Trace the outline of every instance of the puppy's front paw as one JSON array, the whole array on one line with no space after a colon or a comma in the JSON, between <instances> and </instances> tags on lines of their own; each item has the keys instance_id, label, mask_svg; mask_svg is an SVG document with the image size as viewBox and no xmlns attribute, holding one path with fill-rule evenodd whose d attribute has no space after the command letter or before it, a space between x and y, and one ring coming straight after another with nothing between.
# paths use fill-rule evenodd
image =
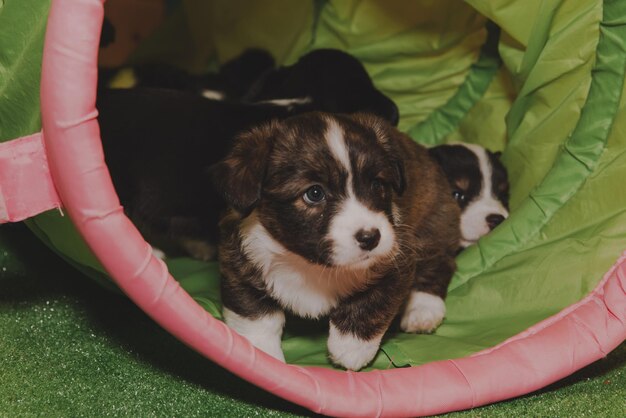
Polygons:
<instances>
[{"instance_id":1,"label":"puppy's front paw","mask_svg":"<svg viewBox=\"0 0 626 418\"><path fill-rule=\"evenodd\" d=\"M256 319L249 319L239 315L227 308L223 308L223 316L227 325L249 340L254 346L275 358L285 363L285 360L281 345L281 338L285 320L284 313L279 311Z\"/></svg>"},{"instance_id":2,"label":"puppy's front paw","mask_svg":"<svg viewBox=\"0 0 626 418\"><path fill-rule=\"evenodd\" d=\"M403 331L411 333L428 333L432 332L438 327L445 317L446 310L444 301L438 296L423 292L412 291L405 310L401 319L400 327Z\"/></svg>"},{"instance_id":3,"label":"puppy's front paw","mask_svg":"<svg viewBox=\"0 0 626 418\"><path fill-rule=\"evenodd\" d=\"M356 371L364 367L372 361L378 351L382 337L382 334L369 340L363 340L350 333L345 334L340 331L331 323L330 325L329 336L327 344L330 357L334 363L347 369Z\"/></svg>"}]
</instances>

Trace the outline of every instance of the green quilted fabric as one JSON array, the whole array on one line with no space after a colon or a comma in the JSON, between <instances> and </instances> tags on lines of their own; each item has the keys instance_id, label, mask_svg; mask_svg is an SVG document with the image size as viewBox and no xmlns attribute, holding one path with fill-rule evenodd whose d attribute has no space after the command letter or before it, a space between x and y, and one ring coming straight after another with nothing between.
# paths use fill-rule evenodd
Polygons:
<instances>
[{"instance_id":1,"label":"green quilted fabric","mask_svg":"<svg viewBox=\"0 0 626 418\"><path fill-rule=\"evenodd\" d=\"M293 2L288 0L225 0L179 1L164 25L135 53L134 62L157 57L196 72L208 71L251 46L269 49L281 63L289 64L311 49L332 47L348 51L362 61L378 87L398 103L401 115L400 127L419 142L429 145L457 141L476 143L501 151L511 179L511 217L491 234L458 256L459 269L449 289L447 320L433 335L409 335L390 331L372 368L398 367L469 355L501 342L583 298L598 282L626 247L626 195L623 184L626 173L626 105L623 94L626 63L626 2L615 0L566 1L450 0L338 0ZM48 1L36 0L6 0L0 6L0 141L39 131L38 80ZM69 219L51 211L34 218L27 224L42 240L91 277L109 283L105 273L74 230ZM330 366L326 357L325 324L294 320L287 327L283 345L288 363ZM167 261L174 276L211 314L219 317L218 265L185 259Z\"/></svg>"}]
</instances>

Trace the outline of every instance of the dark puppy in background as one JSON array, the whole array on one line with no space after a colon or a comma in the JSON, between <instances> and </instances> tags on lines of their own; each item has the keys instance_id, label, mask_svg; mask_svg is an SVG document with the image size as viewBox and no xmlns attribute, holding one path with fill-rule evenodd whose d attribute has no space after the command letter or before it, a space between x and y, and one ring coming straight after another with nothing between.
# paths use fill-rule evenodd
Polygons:
<instances>
[{"instance_id":1,"label":"dark puppy in background","mask_svg":"<svg viewBox=\"0 0 626 418\"><path fill-rule=\"evenodd\" d=\"M134 77L136 81L134 87L165 88L194 92L207 98L216 100L241 101L261 75L275 69L275 60L267 51L258 49L248 49L239 56L227 62L220 67L218 72L197 75L169 65L151 63L133 66Z\"/></svg>"},{"instance_id":2,"label":"dark puppy in background","mask_svg":"<svg viewBox=\"0 0 626 418\"><path fill-rule=\"evenodd\" d=\"M245 102L254 103L263 102L286 106L301 106L304 110L340 113L368 112L376 115L396 126L399 119L399 112L395 103L378 90L374 85L362 63L349 54L336 49L319 49L304 55L293 65L280 67L263 73L241 99Z\"/></svg>"},{"instance_id":3,"label":"dark puppy in background","mask_svg":"<svg viewBox=\"0 0 626 418\"><path fill-rule=\"evenodd\" d=\"M194 91L181 91L159 88L99 89L97 105L105 155L118 194L126 212L149 242L169 256L189 255L195 258L209 260L215 258L219 215L224 208L224 202L213 189L207 175L208 168L222 159L233 144L233 140L238 133L274 119L278 120L314 109L348 112L377 109L392 119L397 116L397 107L374 87L362 66L355 59L344 53L322 52L307 55L315 61L337 70L337 77L345 79L346 85L359 100L354 103L354 97L343 95L344 91L325 90L306 103L285 105L269 100L254 102L239 102L207 99ZM250 76L242 62L234 62L224 70L232 82ZM299 83L307 83L308 78L297 76L303 71L297 64L293 71L288 71L290 88L297 89ZM264 67L263 58L256 53L249 53L243 61L257 61L258 67ZM285 88L276 91L276 97L291 90ZM266 98L272 89L268 87L263 90ZM328 73L316 82L324 84ZM311 85L301 91L307 92ZM353 71L352 76L345 71Z\"/></svg>"},{"instance_id":4,"label":"dark puppy in background","mask_svg":"<svg viewBox=\"0 0 626 418\"><path fill-rule=\"evenodd\" d=\"M470 144L453 144L437 146L429 149L429 153L438 163L443 170L451 186L453 195L461 210L461 229L462 235L461 246L466 247L477 242L480 237L484 236L505 220L508 216L509 185L507 172L499 158L500 153L494 153L481 146Z\"/></svg>"},{"instance_id":5,"label":"dark puppy in background","mask_svg":"<svg viewBox=\"0 0 626 418\"><path fill-rule=\"evenodd\" d=\"M180 91L160 89L120 89L99 91L96 105L99 112L99 122L106 161L120 200L127 214L148 241L169 256L189 255L202 260L214 259L216 252L219 214L225 207L221 198L213 189L207 171L209 167L222 159L230 148L234 137L237 133L272 119L288 117L286 109L269 105L247 105L208 100L194 94Z\"/></svg>"},{"instance_id":6,"label":"dark puppy in background","mask_svg":"<svg viewBox=\"0 0 626 418\"><path fill-rule=\"evenodd\" d=\"M149 87L170 88L194 92L210 99L234 101L250 104L264 103L284 107L296 114L308 111L319 111L343 113L368 112L383 118L395 126L400 118L396 104L378 90L374 85L364 67L356 58L343 51L331 49L323 49L315 50L302 56L294 65L275 68L274 58L265 50L249 49L239 56L224 64L217 73L202 75L192 75L170 66L150 64L134 67L136 87Z\"/></svg>"},{"instance_id":7,"label":"dark puppy in background","mask_svg":"<svg viewBox=\"0 0 626 418\"><path fill-rule=\"evenodd\" d=\"M287 311L306 318L330 317L328 348L333 363L356 371L367 365L376 355L382 338L394 317L400 313L403 330L411 332L432 331L441 321L445 313L444 298L455 267L454 257L459 243L459 211L444 175L425 149L378 117L360 114L352 116L321 113L308 113L259 126L238 136L232 151L213 171L217 186L231 207L221 222L222 234L220 248L223 312L226 323L262 350L283 361L281 337Z\"/></svg>"}]
</instances>

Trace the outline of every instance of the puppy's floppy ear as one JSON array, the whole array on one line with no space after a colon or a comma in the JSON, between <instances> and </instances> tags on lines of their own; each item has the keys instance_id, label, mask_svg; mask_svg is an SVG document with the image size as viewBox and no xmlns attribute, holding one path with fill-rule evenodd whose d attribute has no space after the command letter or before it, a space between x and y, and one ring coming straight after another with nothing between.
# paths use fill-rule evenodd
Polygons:
<instances>
[{"instance_id":1,"label":"puppy's floppy ear","mask_svg":"<svg viewBox=\"0 0 626 418\"><path fill-rule=\"evenodd\" d=\"M391 166L391 185L394 191L400 196L404 193L406 186L404 160L403 153L400 146L400 139L398 136L403 134L393 128L381 136L381 131L377 131L378 139L379 141L387 152L389 162Z\"/></svg>"},{"instance_id":2,"label":"puppy's floppy ear","mask_svg":"<svg viewBox=\"0 0 626 418\"><path fill-rule=\"evenodd\" d=\"M209 174L216 190L222 195L226 202L238 211L245 215L251 212L261 198L262 185L264 180L269 158L273 147L274 137L280 128L276 122L272 122L240 134L235 138L233 148L223 160L209 168Z\"/></svg>"},{"instance_id":3,"label":"puppy's floppy ear","mask_svg":"<svg viewBox=\"0 0 626 418\"><path fill-rule=\"evenodd\" d=\"M462 163L463 159L459 154L458 150L466 150L465 146L444 144L428 148L429 157L438 165L442 172L448 179L451 185L456 179L456 174L455 167L459 167Z\"/></svg>"},{"instance_id":4,"label":"puppy's floppy ear","mask_svg":"<svg viewBox=\"0 0 626 418\"><path fill-rule=\"evenodd\" d=\"M394 191L401 197L406 187L404 160L404 154L401 147L402 138L399 136L404 135L382 118L376 115L368 113L356 113L351 116L358 122L370 128L374 131L377 140L382 146L387 153L388 159L392 169L391 184Z\"/></svg>"},{"instance_id":5,"label":"puppy's floppy ear","mask_svg":"<svg viewBox=\"0 0 626 418\"><path fill-rule=\"evenodd\" d=\"M405 156L401 146L402 140L401 136L404 134L397 130L395 127L391 126L385 121L378 119L378 123L380 123L387 128L386 129L380 127L376 130L379 142L383 145L383 148L387 151L390 164L392 168L392 180L391 184L394 191L400 196L404 193L406 186L405 168L404 161Z\"/></svg>"},{"instance_id":6,"label":"puppy's floppy ear","mask_svg":"<svg viewBox=\"0 0 626 418\"><path fill-rule=\"evenodd\" d=\"M392 160L393 172L393 176L392 187L396 193L400 196L402 195L406 187L405 175L405 171L404 164L402 160L398 158Z\"/></svg>"},{"instance_id":7,"label":"puppy's floppy ear","mask_svg":"<svg viewBox=\"0 0 626 418\"><path fill-rule=\"evenodd\" d=\"M494 157L498 158L499 160L502 155L502 152L500 151L495 151L497 152L493 152Z\"/></svg>"}]
</instances>

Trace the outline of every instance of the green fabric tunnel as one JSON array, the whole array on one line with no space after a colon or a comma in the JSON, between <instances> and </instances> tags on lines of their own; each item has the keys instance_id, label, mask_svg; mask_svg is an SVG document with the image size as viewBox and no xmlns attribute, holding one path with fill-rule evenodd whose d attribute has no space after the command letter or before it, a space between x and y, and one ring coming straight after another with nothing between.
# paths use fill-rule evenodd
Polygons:
<instances>
[{"instance_id":1,"label":"green fabric tunnel","mask_svg":"<svg viewBox=\"0 0 626 418\"><path fill-rule=\"evenodd\" d=\"M429 145L458 141L480 144L501 151L511 180L511 217L500 227L458 257L458 270L450 286L447 318L434 335L391 334L384 342L372 368L398 367L466 356L498 344L587 296L626 248L626 105L623 94L626 65L626 3L614 0L577 2L564 0L529 1L481 0L456 1L352 0L294 2L287 0L186 1L173 2L166 23L141 45L132 62L160 59L196 72L208 71L251 46L268 49L281 64L291 64L301 55L315 48L340 48L362 60L377 87L397 103L401 112L400 128L417 141ZM0 0L0 140L5 141L40 131L39 102L40 61L49 2L40 0ZM52 210L29 220L28 225L37 236L87 275L108 284L107 276L67 218ZM167 266L185 289L214 316L220 317L218 265L186 259L171 259ZM282 345L289 363L331 367L326 356L326 334L321 324L288 326Z\"/></svg>"}]
</instances>

